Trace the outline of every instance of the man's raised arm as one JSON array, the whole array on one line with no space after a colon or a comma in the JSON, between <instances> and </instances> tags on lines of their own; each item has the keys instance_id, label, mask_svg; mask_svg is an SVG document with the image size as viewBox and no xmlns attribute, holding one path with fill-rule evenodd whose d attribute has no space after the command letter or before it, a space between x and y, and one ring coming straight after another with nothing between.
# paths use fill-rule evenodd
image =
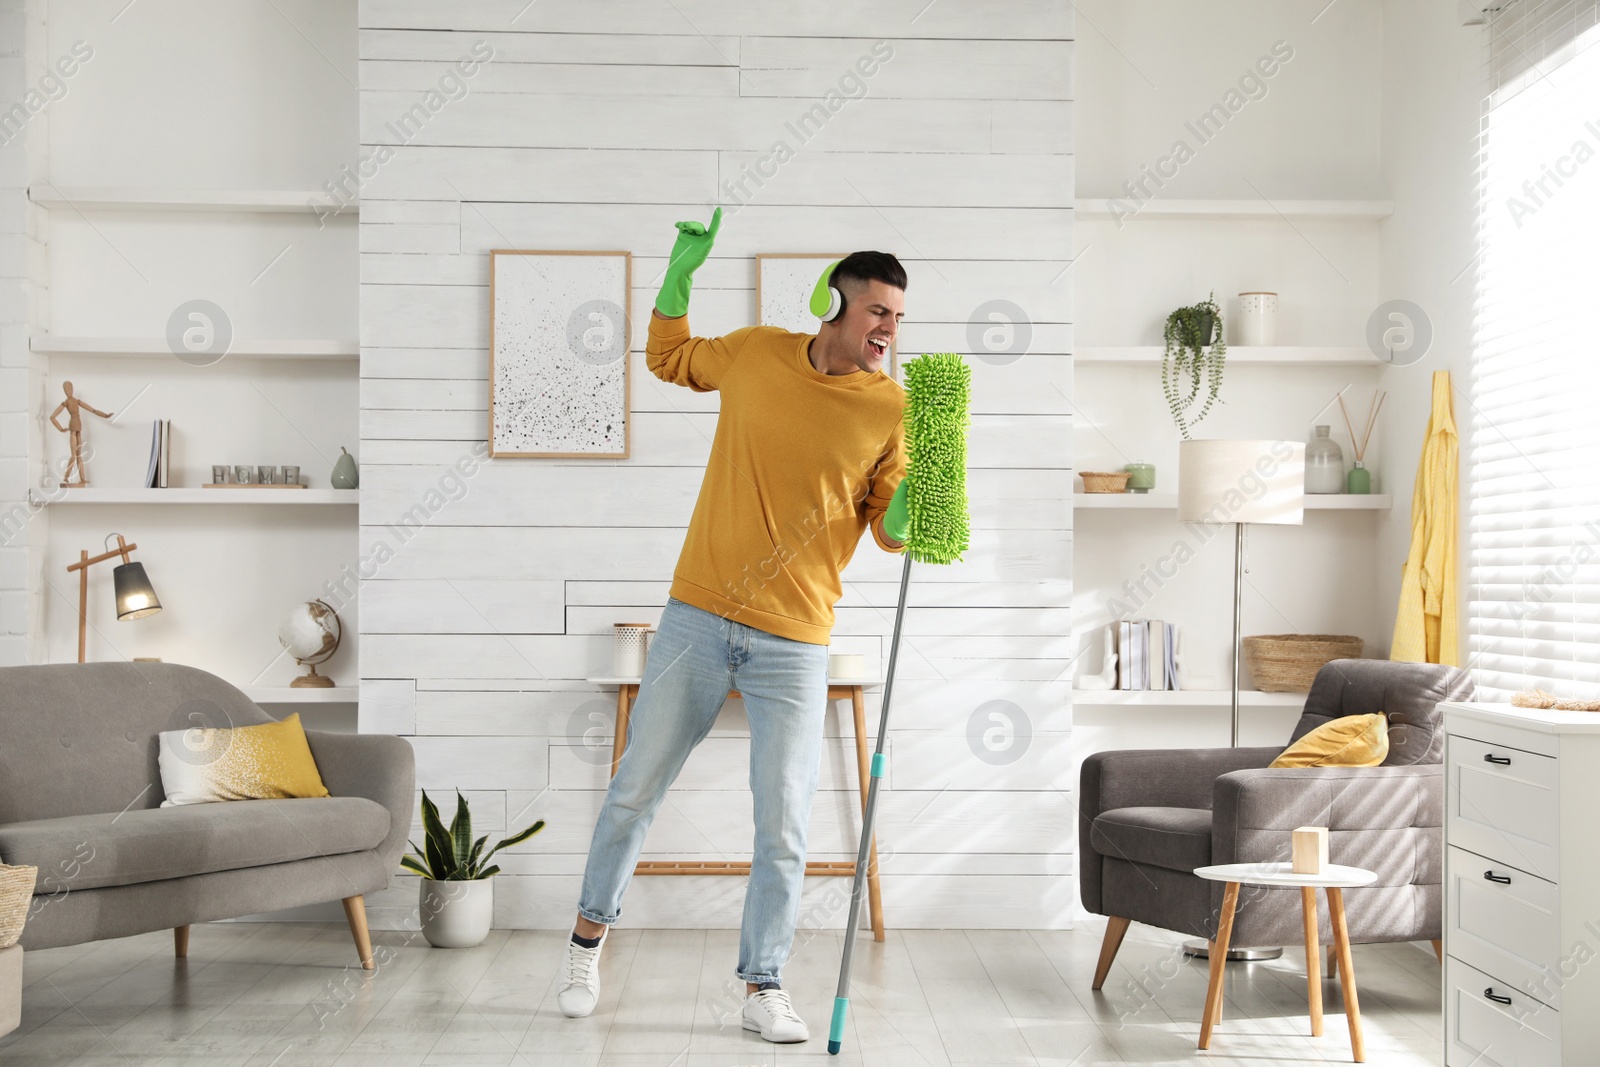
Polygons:
<instances>
[{"instance_id":1,"label":"man's raised arm","mask_svg":"<svg viewBox=\"0 0 1600 1067\"><path fill-rule=\"evenodd\" d=\"M714 212L709 226L696 221L681 221L676 224L678 233L650 321L646 351L646 362L649 370L663 381L686 386L696 391L711 391L717 389L722 376L741 348L748 329L739 330L721 338L696 338L691 336L686 318L693 274L708 259L721 219L720 206Z\"/></svg>"}]
</instances>

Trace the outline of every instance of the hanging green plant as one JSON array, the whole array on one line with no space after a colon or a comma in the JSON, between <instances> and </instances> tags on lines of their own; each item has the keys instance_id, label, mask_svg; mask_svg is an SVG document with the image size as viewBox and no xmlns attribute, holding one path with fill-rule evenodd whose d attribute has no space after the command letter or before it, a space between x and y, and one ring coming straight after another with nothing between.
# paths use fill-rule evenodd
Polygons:
<instances>
[{"instance_id":1,"label":"hanging green plant","mask_svg":"<svg viewBox=\"0 0 1600 1067\"><path fill-rule=\"evenodd\" d=\"M1190 439L1190 428L1202 421L1218 399L1226 355L1222 315L1212 293L1205 302L1175 310L1167 317L1164 331L1165 349L1162 364L1162 388L1173 419L1183 439ZM1200 405L1198 413L1190 413L1198 401ZM1204 400L1199 399L1203 387L1206 394Z\"/></svg>"}]
</instances>

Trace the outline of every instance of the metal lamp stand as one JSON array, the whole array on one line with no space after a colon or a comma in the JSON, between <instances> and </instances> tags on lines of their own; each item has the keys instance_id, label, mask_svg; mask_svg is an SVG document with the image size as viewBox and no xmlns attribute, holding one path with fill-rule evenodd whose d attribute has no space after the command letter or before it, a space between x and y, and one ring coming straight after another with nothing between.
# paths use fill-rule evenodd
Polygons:
<instances>
[{"instance_id":1,"label":"metal lamp stand","mask_svg":"<svg viewBox=\"0 0 1600 1067\"><path fill-rule=\"evenodd\" d=\"M1236 523L1235 554L1235 582L1233 616L1233 649L1230 747L1239 748L1240 722L1240 659L1242 616L1242 596L1246 523ZM1281 947L1230 947L1226 954L1226 960L1252 962L1279 958L1282 954ZM1183 941L1183 950L1186 956L1205 959L1209 958L1209 941L1199 938L1190 938Z\"/></svg>"}]
</instances>

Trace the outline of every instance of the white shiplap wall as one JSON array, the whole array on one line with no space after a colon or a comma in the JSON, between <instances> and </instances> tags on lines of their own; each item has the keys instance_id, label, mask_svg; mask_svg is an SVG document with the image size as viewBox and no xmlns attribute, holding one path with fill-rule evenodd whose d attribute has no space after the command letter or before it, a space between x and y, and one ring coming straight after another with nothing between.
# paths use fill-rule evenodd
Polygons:
<instances>
[{"instance_id":1,"label":"white shiplap wall","mask_svg":"<svg viewBox=\"0 0 1600 1067\"><path fill-rule=\"evenodd\" d=\"M34 602L38 593L37 560L45 533L39 509L29 505L27 494L35 470L29 459L39 448L42 432L32 415L43 401L42 363L29 349L30 324L47 294L41 231L43 213L28 202L27 185L40 175L49 117L41 95L27 96L44 61L45 21L43 0L3 0L0 4L0 97L7 114L0 128L0 292L0 667L33 662ZM17 103L29 108L25 113L15 110Z\"/></svg>"},{"instance_id":2,"label":"white shiplap wall","mask_svg":"<svg viewBox=\"0 0 1600 1067\"><path fill-rule=\"evenodd\" d=\"M1032 345L1019 359L976 358L970 474L975 546L964 564L917 569L902 653L881 832L887 922L892 926L1046 927L1066 925L1074 901L1070 740L1071 387L1072 23L1069 5L1042 0L986 5L908 1L770 6L727 0L595 0L579 5L487 0L447 5L377 0L360 6L361 154L392 146L361 187L361 547L361 728L411 736L421 785L436 793L462 788L489 826L548 819L547 832L506 859L496 895L499 926L560 927L571 921L590 833L605 787L613 697L582 680L610 671L612 622L658 619L710 446L718 397L660 384L643 366L645 326L678 218L708 218L714 199L728 206L714 256L697 275L690 320L697 335L718 335L753 322L756 253L880 247L901 256L912 275L900 352L975 351L968 319L987 300L1010 300L1031 320ZM484 459L490 248L623 249L634 253L631 457L624 461ZM687 766L648 838L646 858L747 857L751 835L743 710L733 702ZM643 926L738 926L744 885L735 878L637 878L628 894L626 922ZM849 568L834 648L886 656L899 562L867 541ZM812 829L813 859L852 856L858 820L848 708L833 708ZM877 47L880 67L803 142L791 127ZM844 880L809 879L806 924L842 926ZM1017 730L998 757L981 743L989 701L1006 701ZM721 189L783 140L793 155L735 199ZM407 923L416 895L409 878L374 903L377 922ZM444 79L433 108L401 144L394 125ZM448 81L455 61L488 55L469 77Z\"/></svg>"}]
</instances>

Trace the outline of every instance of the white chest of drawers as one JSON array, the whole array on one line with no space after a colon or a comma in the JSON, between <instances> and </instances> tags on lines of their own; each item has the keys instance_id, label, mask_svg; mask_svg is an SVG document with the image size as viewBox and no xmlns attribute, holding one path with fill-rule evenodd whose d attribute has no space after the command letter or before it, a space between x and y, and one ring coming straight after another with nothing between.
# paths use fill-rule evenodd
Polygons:
<instances>
[{"instance_id":1,"label":"white chest of drawers","mask_svg":"<svg viewBox=\"0 0 1600 1067\"><path fill-rule=\"evenodd\" d=\"M1540 711L1501 704L1441 704L1446 734L1446 781L1444 902L1444 1030L1446 1067L1549 1067L1600 1062L1600 713Z\"/></svg>"}]
</instances>

